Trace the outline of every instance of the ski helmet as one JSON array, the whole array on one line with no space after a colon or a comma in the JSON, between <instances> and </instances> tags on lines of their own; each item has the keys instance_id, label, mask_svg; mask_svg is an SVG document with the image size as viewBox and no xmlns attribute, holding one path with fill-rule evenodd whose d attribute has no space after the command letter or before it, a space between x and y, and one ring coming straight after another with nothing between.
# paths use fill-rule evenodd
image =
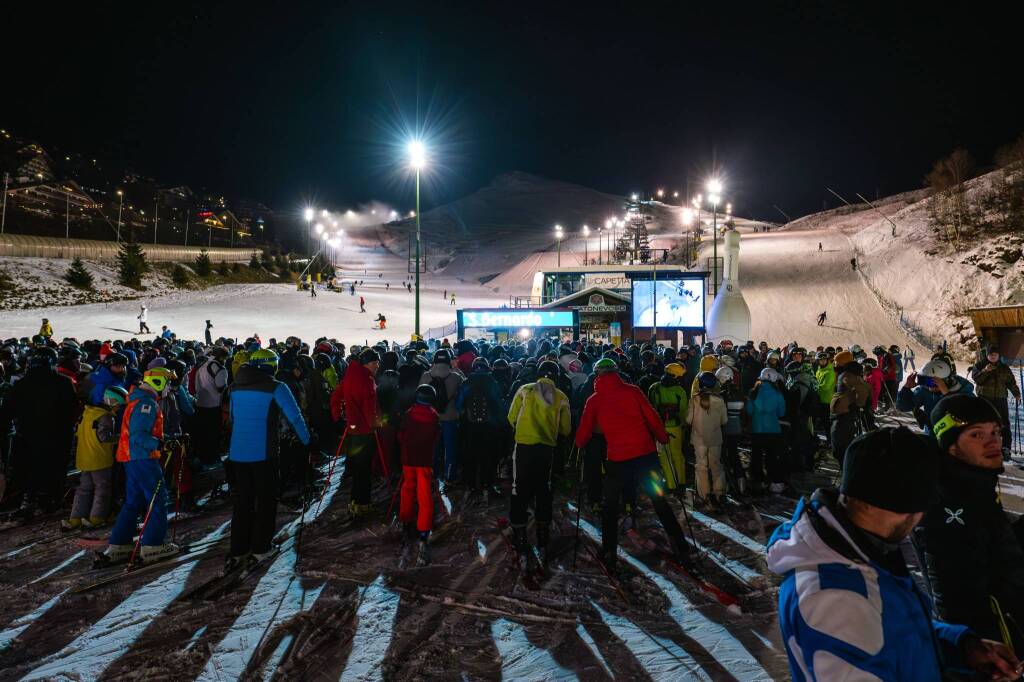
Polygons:
<instances>
[{"instance_id":1,"label":"ski helmet","mask_svg":"<svg viewBox=\"0 0 1024 682\"><path fill-rule=\"evenodd\" d=\"M732 382L734 378L734 374L732 369L728 367L721 367L715 372L715 376L719 383L724 386Z\"/></svg>"},{"instance_id":2,"label":"ski helmet","mask_svg":"<svg viewBox=\"0 0 1024 682\"><path fill-rule=\"evenodd\" d=\"M712 390L718 386L718 380L714 372L706 371L700 373L697 378L699 390L709 391Z\"/></svg>"},{"instance_id":3,"label":"ski helmet","mask_svg":"<svg viewBox=\"0 0 1024 682\"><path fill-rule=\"evenodd\" d=\"M539 364L537 372L539 378L547 378L554 381L559 375L559 368L558 364L549 360L547 360Z\"/></svg>"},{"instance_id":4,"label":"ski helmet","mask_svg":"<svg viewBox=\"0 0 1024 682\"><path fill-rule=\"evenodd\" d=\"M727 354L722 356L721 357L721 365L729 367L734 368L736 364L735 358L731 355Z\"/></svg>"},{"instance_id":5,"label":"ski helmet","mask_svg":"<svg viewBox=\"0 0 1024 682\"><path fill-rule=\"evenodd\" d=\"M617 371L618 367L614 360L606 357L599 360L595 363L594 368L595 373L599 375Z\"/></svg>"},{"instance_id":6,"label":"ski helmet","mask_svg":"<svg viewBox=\"0 0 1024 682\"><path fill-rule=\"evenodd\" d=\"M793 375L799 373L803 370L804 366L802 362L796 361L791 361L786 365L785 369L786 375Z\"/></svg>"},{"instance_id":7,"label":"ski helmet","mask_svg":"<svg viewBox=\"0 0 1024 682\"><path fill-rule=\"evenodd\" d=\"M863 352L863 350L860 345L856 344L854 344L849 347L849 351L853 354L856 355Z\"/></svg>"},{"instance_id":8,"label":"ski helmet","mask_svg":"<svg viewBox=\"0 0 1024 682\"><path fill-rule=\"evenodd\" d=\"M818 362L823 360L827 362L829 358L828 353L823 351L822 352L818 352L815 357L815 358Z\"/></svg>"},{"instance_id":9,"label":"ski helmet","mask_svg":"<svg viewBox=\"0 0 1024 682\"><path fill-rule=\"evenodd\" d=\"M149 386L159 395L164 395L172 377L171 371L164 367L157 367L159 368L149 369L143 375L143 383Z\"/></svg>"},{"instance_id":10,"label":"ski helmet","mask_svg":"<svg viewBox=\"0 0 1024 682\"><path fill-rule=\"evenodd\" d=\"M773 350L767 354L766 361L770 363L773 359L777 362L781 362L781 354L777 351Z\"/></svg>"},{"instance_id":11,"label":"ski helmet","mask_svg":"<svg viewBox=\"0 0 1024 682\"><path fill-rule=\"evenodd\" d=\"M472 371L490 371L491 367L487 359L483 357L478 357L473 360L472 367Z\"/></svg>"},{"instance_id":12,"label":"ski helmet","mask_svg":"<svg viewBox=\"0 0 1024 682\"><path fill-rule=\"evenodd\" d=\"M499 358L493 362L493 370L498 371L502 371L510 369L509 361L504 358Z\"/></svg>"},{"instance_id":13,"label":"ski helmet","mask_svg":"<svg viewBox=\"0 0 1024 682\"><path fill-rule=\"evenodd\" d=\"M57 352L51 348L41 348L36 350L29 361L29 368L47 368L52 369L56 364L58 359Z\"/></svg>"},{"instance_id":14,"label":"ski helmet","mask_svg":"<svg viewBox=\"0 0 1024 682\"><path fill-rule=\"evenodd\" d=\"M685 368L678 363L670 363L665 366L664 370L667 375L677 378L684 376L685 372Z\"/></svg>"},{"instance_id":15,"label":"ski helmet","mask_svg":"<svg viewBox=\"0 0 1024 682\"><path fill-rule=\"evenodd\" d=\"M873 368L877 367L877 362L874 358L868 357L861 361L863 365L867 367Z\"/></svg>"},{"instance_id":16,"label":"ski helmet","mask_svg":"<svg viewBox=\"0 0 1024 682\"><path fill-rule=\"evenodd\" d=\"M999 414L987 400L973 395L951 395L939 401L933 409L930 415L933 433L937 439L942 453L948 452L949 447L954 444L963 430L969 426L984 423L995 423L1002 426L1002 420Z\"/></svg>"},{"instance_id":17,"label":"ski helmet","mask_svg":"<svg viewBox=\"0 0 1024 682\"><path fill-rule=\"evenodd\" d=\"M250 353L248 360L248 364L254 368L273 374L277 370L279 362L279 357L274 351L267 349L260 349Z\"/></svg>"},{"instance_id":18,"label":"ski helmet","mask_svg":"<svg viewBox=\"0 0 1024 682\"><path fill-rule=\"evenodd\" d=\"M415 399L417 403L427 405L434 405L437 399L437 392L435 388L429 384L422 384L417 387L415 394Z\"/></svg>"},{"instance_id":19,"label":"ski helmet","mask_svg":"<svg viewBox=\"0 0 1024 682\"><path fill-rule=\"evenodd\" d=\"M104 405L111 407L126 405L128 394L125 388L118 386L111 386L104 391L103 398Z\"/></svg>"},{"instance_id":20,"label":"ski helmet","mask_svg":"<svg viewBox=\"0 0 1024 682\"><path fill-rule=\"evenodd\" d=\"M125 366L128 364L128 360L127 356L121 353L112 353L106 357L106 364L113 366Z\"/></svg>"},{"instance_id":21,"label":"ski helmet","mask_svg":"<svg viewBox=\"0 0 1024 682\"><path fill-rule=\"evenodd\" d=\"M889 348L889 352L892 353L896 353L900 351L900 347L896 344L892 344Z\"/></svg>"},{"instance_id":22,"label":"ski helmet","mask_svg":"<svg viewBox=\"0 0 1024 682\"><path fill-rule=\"evenodd\" d=\"M451 357L447 350L442 349L435 352L433 358L433 364L442 364L451 365Z\"/></svg>"},{"instance_id":23,"label":"ski helmet","mask_svg":"<svg viewBox=\"0 0 1024 682\"><path fill-rule=\"evenodd\" d=\"M712 355L704 355L701 359L699 365L699 371L702 372L708 371L709 372L714 372L720 366L718 358Z\"/></svg>"},{"instance_id":24,"label":"ski helmet","mask_svg":"<svg viewBox=\"0 0 1024 682\"><path fill-rule=\"evenodd\" d=\"M773 383L784 380L783 379L782 375L776 370L770 367L765 367L761 372L758 380Z\"/></svg>"},{"instance_id":25,"label":"ski helmet","mask_svg":"<svg viewBox=\"0 0 1024 682\"><path fill-rule=\"evenodd\" d=\"M947 361L943 359L935 359L928 362L921 370L919 374L930 379L939 379L946 380L953 374L952 369Z\"/></svg>"},{"instance_id":26,"label":"ski helmet","mask_svg":"<svg viewBox=\"0 0 1024 682\"><path fill-rule=\"evenodd\" d=\"M854 355L849 351L839 351L834 357L834 364L837 369L845 367L847 365L855 362Z\"/></svg>"}]
</instances>

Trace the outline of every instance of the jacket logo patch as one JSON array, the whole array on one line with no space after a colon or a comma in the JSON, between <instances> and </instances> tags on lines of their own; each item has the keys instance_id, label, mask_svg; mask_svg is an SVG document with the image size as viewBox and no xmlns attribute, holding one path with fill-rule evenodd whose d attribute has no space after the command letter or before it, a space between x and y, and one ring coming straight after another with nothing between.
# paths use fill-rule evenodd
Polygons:
<instances>
[{"instance_id":1,"label":"jacket logo patch","mask_svg":"<svg viewBox=\"0 0 1024 682\"><path fill-rule=\"evenodd\" d=\"M151 412L151 405L145 404L140 407L140 412L144 414L147 414Z\"/></svg>"},{"instance_id":2,"label":"jacket logo patch","mask_svg":"<svg viewBox=\"0 0 1024 682\"><path fill-rule=\"evenodd\" d=\"M958 523L962 526L965 526L965 523L961 516L964 510L963 507L955 511L955 512L949 508L944 508L944 511L948 514L948 518L946 520L946 524L950 524L954 522Z\"/></svg>"}]
</instances>

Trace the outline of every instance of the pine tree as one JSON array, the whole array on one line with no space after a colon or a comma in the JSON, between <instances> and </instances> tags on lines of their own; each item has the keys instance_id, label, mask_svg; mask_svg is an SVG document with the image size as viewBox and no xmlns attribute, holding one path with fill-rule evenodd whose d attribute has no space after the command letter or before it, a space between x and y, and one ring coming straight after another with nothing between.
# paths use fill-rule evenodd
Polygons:
<instances>
[{"instance_id":1,"label":"pine tree","mask_svg":"<svg viewBox=\"0 0 1024 682\"><path fill-rule=\"evenodd\" d=\"M175 285L179 287L186 287L189 283L188 271L180 264L175 264L172 274L172 280Z\"/></svg>"},{"instance_id":2,"label":"pine tree","mask_svg":"<svg viewBox=\"0 0 1024 682\"><path fill-rule=\"evenodd\" d=\"M223 259L219 264L217 270L219 275L223 277L224 276L228 276L230 271L228 265Z\"/></svg>"},{"instance_id":3,"label":"pine tree","mask_svg":"<svg viewBox=\"0 0 1024 682\"><path fill-rule=\"evenodd\" d=\"M193 271L200 277L208 277L212 272L212 264L207 251L204 248L195 259Z\"/></svg>"},{"instance_id":4,"label":"pine tree","mask_svg":"<svg viewBox=\"0 0 1024 682\"><path fill-rule=\"evenodd\" d=\"M93 277L84 266L80 257L75 257L65 274L64 279L73 286L86 290L92 290L94 282Z\"/></svg>"},{"instance_id":5,"label":"pine tree","mask_svg":"<svg viewBox=\"0 0 1024 682\"><path fill-rule=\"evenodd\" d=\"M132 242L123 242L117 256L117 261L120 284L137 289L142 287L142 277L149 269L145 255L139 244Z\"/></svg>"}]
</instances>

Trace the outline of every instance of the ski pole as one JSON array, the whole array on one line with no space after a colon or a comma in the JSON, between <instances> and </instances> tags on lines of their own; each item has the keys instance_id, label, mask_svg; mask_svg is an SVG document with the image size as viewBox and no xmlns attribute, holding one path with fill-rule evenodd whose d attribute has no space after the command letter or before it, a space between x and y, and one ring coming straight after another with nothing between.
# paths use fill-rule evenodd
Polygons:
<instances>
[{"instance_id":1,"label":"ski pole","mask_svg":"<svg viewBox=\"0 0 1024 682\"><path fill-rule=\"evenodd\" d=\"M180 510L181 486L184 464L185 466L183 452L178 451L178 457L176 461L178 469L176 479L176 489L175 510L172 525L172 542L176 541L176 526Z\"/></svg>"},{"instance_id":2,"label":"ski pole","mask_svg":"<svg viewBox=\"0 0 1024 682\"><path fill-rule=\"evenodd\" d=\"M348 429L346 428L336 450L328 470L328 475L324 487L319 496L317 507L317 513L318 513L324 497L327 490L330 486L336 462L341 452L348 434Z\"/></svg>"},{"instance_id":3,"label":"ski pole","mask_svg":"<svg viewBox=\"0 0 1024 682\"><path fill-rule=\"evenodd\" d=\"M573 572L575 572L579 542L580 527L581 521L582 492L584 479L584 467L585 463L581 462L579 479L577 484L576 519L575 537L574 541L573 560ZM577 455L578 459L582 460L582 449L577 447Z\"/></svg>"},{"instance_id":4,"label":"ski pole","mask_svg":"<svg viewBox=\"0 0 1024 682\"><path fill-rule=\"evenodd\" d=\"M134 564L135 558L141 544L146 529L150 520L154 505L164 480L163 472L161 472L161 476L156 485L140 530L138 539L134 546L127 565L129 568Z\"/></svg>"},{"instance_id":5,"label":"ski pole","mask_svg":"<svg viewBox=\"0 0 1024 682\"><path fill-rule=\"evenodd\" d=\"M376 442L378 456L381 464L383 474L390 488L390 468L385 460L384 453L379 431L375 429L374 434Z\"/></svg>"}]
</instances>

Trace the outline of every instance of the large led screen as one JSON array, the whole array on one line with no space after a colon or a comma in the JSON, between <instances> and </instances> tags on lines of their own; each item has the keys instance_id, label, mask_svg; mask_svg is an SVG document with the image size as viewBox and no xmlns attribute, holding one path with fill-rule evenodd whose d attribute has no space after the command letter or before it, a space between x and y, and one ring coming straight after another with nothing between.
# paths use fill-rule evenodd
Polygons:
<instances>
[{"instance_id":1,"label":"large led screen","mask_svg":"<svg viewBox=\"0 0 1024 682\"><path fill-rule=\"evenodd\" d=\"M687 279L647 280L633 280L632 293L633 327L653 327L656 322L658 328L680 328L703 329L705 324L704 279Z\"/></svg>"}]
</instances>

